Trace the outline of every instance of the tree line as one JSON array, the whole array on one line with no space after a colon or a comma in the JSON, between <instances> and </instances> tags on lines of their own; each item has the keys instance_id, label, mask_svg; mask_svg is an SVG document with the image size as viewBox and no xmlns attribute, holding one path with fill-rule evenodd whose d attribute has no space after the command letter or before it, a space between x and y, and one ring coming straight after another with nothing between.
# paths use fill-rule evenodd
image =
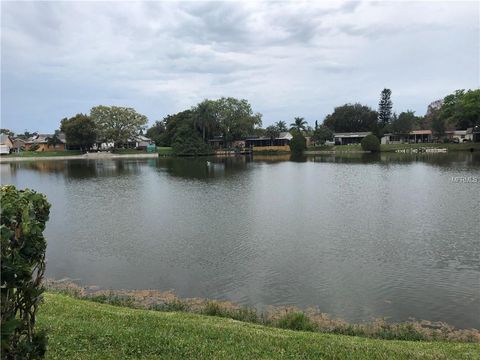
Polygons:
<instances>
[{"instance_id":1,"label":"tree line","mask_svg":"<svg viewBox=\"0 0 480 360\"><path fill-rule=\"evenodd\" d=\"M207 154L212 152L209 139L221 139L224 146L228 148L237 140L243 139L249 135L274 139L282 132L291 131L293 135L310 136L315 143L320 144L332 139L335 132L371 132L379 138L385 133L406 134L413 130L431 129L434 135L440 138L449 130L480 126L480 89L472 90L458 90L430 104L425 116L417 116L414 111L408 110L397 113L393 112L392 91L388 89L382 89L377 110L359 103L349 103L336 107L333 112L325 117L321 125L317 120L312 128L303 117L295 117L289 125L284 121L279 121L262 129L262 114L253 111L251 104L247 100L225 97L214 100L206 99L189 109L168 115L147 128L148 120L146 116L136 112L133 108L113 106L96 106L91 109L89 114L80 114L60 120L60 131L65 133L67 143L86 151L97 143L110 143L119 148L139 134L144 134L153 140L157 146L171 146L176 154L183 155ZM49 141L56 142L55 135ZM7 128L1 132L11 133ZM33 135L25 131L24 136Z\"/></svg>"}]
</instances>

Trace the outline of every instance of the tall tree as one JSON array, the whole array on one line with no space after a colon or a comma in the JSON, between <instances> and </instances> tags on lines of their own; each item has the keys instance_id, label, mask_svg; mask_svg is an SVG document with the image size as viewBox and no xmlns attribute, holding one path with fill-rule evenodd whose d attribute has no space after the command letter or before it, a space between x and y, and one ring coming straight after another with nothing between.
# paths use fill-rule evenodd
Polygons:
<instances>
[{"instance_id":1,"label":"tall tree","mask_svg":"<svg viewBox=\"0 0 480 360\"><path fill-rule=\"evenodd\" d=\"M443 99L443 103L440 109L440 117L445 121L446 125L450 125L458 129L465 129L479 125L480 125L480 89L468 90L466 93L465 90L457 90L453 93L448 95Z\"/></svg>"},{"instance_id":2,"label":"tall tree","mask_svg":"<svg viewBox=\"0 0 480 360\"><path fill-rule=\"evenodd\" d=\"M401 112L398 117L395 117L395 121L394 119L391 124L391 129L394 134L408 134L413 128L417 121L417 118L414 111L409 110L405 112Z\"/></svg>"},{"instance_id":3,"label":"tall tree","mask_svg":"<svg viewBox=\"0 0 480 360\"><path fill-rule=\"evenodd\" d=\"M386 88L382 90L378 108L378 120L380 128L383 128L390 122L392 114L392 107L393 105L391 99L391 93L392 93L390 89Z\"/></svg>"},{"instance_id":4,"label":"tall tree","mask_svg":"<svg viewBox=\"0 0 480 360\"><path fill-rule=\"evenodd\" d=\"M13 137L15 135L14 132L13 132L10 130L5 128L1 128L0 130L0 134L1 133L5 134L11 137Z\"/></svg>"},{"instance_id":5,"label":"tall tree","mask_svg":"<svg viewBox=\"0 0 480 360\"><path fill-rule=\"evenodd\" d=\"M216 121L216 114L215 103L210 100L206 99L193 108L195 126L199 127L202 132L202 138L205 143L207 134L212 132L217 124Z\"/></svg>"},{"instance_id":6,"label":"tall tree","mask_svg":"<svg viewBox=\"0 0 480 360\"><path fill-rule=\"evenodd\" d=\"M254 132L255 127L261 126L262 122L260 113L254 113L248 101L244 99L228 98L223 97L213 102L215 108L216 120L219 132L224 136L225 144L227 147L232 141L240 139Z\"/></svg>"},{"instance_id":7,"label":"tall tree","mask_svg":"<svg viewBox=\"0 0 480 360\"><path fill-rule=\"evenodd\" d=\"M116 146L127 143L128 140L139 134L144 128L148 121L147 117L138 113L132 108L112 106L96 106L91 109L90 115L95 124L96 125L100 141L109 142L113 142Z\"/></svg>"},{"instance_id":8,"label":"tall tree","mask_svg":"<svg viewBox=\"0 0 480 360\"><path fill-rule=\"evenodd\" d=\"M79 147L83 151L90 149L95 142L97 136L95 124L93 120L87 115L83 114L78 114L73 117L69 119L62 119L61 124L61 130L65 133L66 141L68 146L72 146Z\"/></svg>"},{"instance_id":9,"label":"tall tree","mask_svg":"<svg viewBox=\"0 0 480 360\"><path fill-rule=\"evenodd\" d=\"M377 128L377 118L378 116L377 112L366 106L357 103L355 104L347 104L335 108L333 113L326 116L323 124L335 132L355 132L370 131L375 132Z\"/></svg>"},{"instance_id":10,"label":"tall tree","mask_svg":"<svg viewBox=\"0 0 480 360\"><path fill-rule=\"evenodd\" d=\"M277 126L275 125L271 125L265 128L265 136L269 138L272 146L273 144L274 139L278 137L280 133L280 132Z\"/></svg>"},{"instance_id":11,"label":"tall tree","mask_svg":"<svg viewBox=\"0 0 480 360\"><path fill-rule=\"evenodd\" d=\"M287 126L285 121L279 121L275 123L275 125L281 133L282 132L287 132L288 130Z\"/></svg>"},{"instance_id":12,"label":"tall tree","mask_svg":"<svg viewBox=\"0 0 480 360\"><path fill-rule=\"evenodd\" d=\"M332 140L333 138L333 132L327 127L323 125L319 125L314 131L313 136L312 138L315 142L323 145L327 140Z\"/></svg>"},{"instance_id":13,"label":"tall tree","mask_svg":"<svg viewBox=\"0 0 480 360\"><path fill-rule=\"evenodd\" d=\"M306 129L307 123L304 119L303 117L295 117L294 120L294 122L290 124L291 128L296 130L299 131L305 131Z\"/></svg>"},{"instance_id":14,"label":"tall tree","mask_svg":"<svg viewBox=\"0 0 480 360\"><path fill-rule=\"evenodd\" d=\"M165 121L161 121L159 120L154 123L146 132L146 136L154 141L157 146L164 146L163 141L163 136L162 136L165 132L166 130Z\"/></svg>"}]
</instances>

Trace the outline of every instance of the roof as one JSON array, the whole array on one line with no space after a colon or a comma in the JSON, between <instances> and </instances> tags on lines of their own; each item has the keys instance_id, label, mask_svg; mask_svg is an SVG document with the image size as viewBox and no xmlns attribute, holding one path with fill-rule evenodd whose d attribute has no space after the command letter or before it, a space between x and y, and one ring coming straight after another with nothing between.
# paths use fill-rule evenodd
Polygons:
<instances>
[{"instance_id":1,"label":"roof","mask_svg":"<svg viewBox=\"0 0 480 360\"><path fill-rule=\"evenodd\" d=\"M336 133L335 132L334 137L350 137L354 138L359 137L364 137L368 135L372 134L372 132L345 132L343 133Z\"/></svg>"},{"instance_id":2,"label":"roof","mask_svg":"<svg viewBox=\"0 0 480 360\"><path fill-rule=\"evenodd\" d=\"M39 144L46 143L48 142L48 138L52 138L55 134L39 134L31 137L26 140L26 143L33 144ZM57 136L61 143L66 143L66 138L64 133L60 133Z\"/></svg>"}]
</instances>

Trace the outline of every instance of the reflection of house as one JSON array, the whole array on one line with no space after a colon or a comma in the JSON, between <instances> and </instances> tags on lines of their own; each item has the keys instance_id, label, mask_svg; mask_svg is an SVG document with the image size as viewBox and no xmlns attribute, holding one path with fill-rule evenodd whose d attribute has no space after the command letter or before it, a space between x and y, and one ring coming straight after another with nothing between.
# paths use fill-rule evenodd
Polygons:
<instances>
[{"instance_id":1,"label":"reflection of house","mask_svg":"<svg viewBox=\"0 0 480 360\"><path fill-rule=\"evenodd\" d=\"M385 134L381 139L381 144L391 144L414 143L428 143L432 142L432 130L415 130L405 134L395 134L389 133Z\"/></svg>"},{"instance_id":2,"label":"reflection of house","mask_svg":"<svg viewBox=\"0 0 480 360\"><path fill-rule=\"evenodd\" d=\"M29 150L33 149L33 151L43 152L52 151L62 151L66 150L66 146L65 134L59 133L57 135L58 143L54 144L51 143L51 139L53 139L55 135L45 134L41 134L35 135L27 139L25 143L25 150Z\"/></svg>"},{"instance_id":3,"label":"reflection of house","mask_svg":"<svg viewBox=\"0 0 480 360\"><path fill-rule=\"evenodd\" d=\"M366 136L372 134L372 132L349 132L347 133L335 133L334 135L334 139L335 145L359 144Z\"/></svg>"},{"instance_id":4,"label":"reflection of house","mask_svg":"<svg viewBox=\"0 0 480 360\"><path fill-rule=\"evenodd\" d=\"M245 145L247 148L254 147L277 146L289 146L290 142L293 137L290 132L281 132L278 137L274 138L264 137L250 137L245 139Z\"/></svg>"},{"instance_id":5,"label":"reflection of house","mask_svg":"<svg viewBox=\"0 0 480 360\"><path fill-rule=\"evenodd\" d=\"M13 144L11 139L7 134L3 133L1 133L0 136L0 154L9 154L12 148L13 148Z\"/></svg>"}]
</instances>

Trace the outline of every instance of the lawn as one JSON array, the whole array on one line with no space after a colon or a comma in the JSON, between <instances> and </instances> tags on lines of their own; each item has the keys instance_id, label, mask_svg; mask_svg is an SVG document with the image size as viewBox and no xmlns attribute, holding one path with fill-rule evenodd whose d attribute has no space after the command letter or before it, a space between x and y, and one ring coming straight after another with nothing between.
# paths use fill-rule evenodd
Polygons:
<instances>
[{"instance_id":1,"label":"lawn","mask_svg":"<svg viewBox=\"0 0 480 360\"><path fill-rule=\"evenodd\" d=\"M171 147L157 147L157 150L160 156L165 156L174 154L173 153L173 151Z\"/></svg>"},{"instance_id":2,"label":"lawn","mask_svg":"<svg viewBox=\"0 0 480 360\"><path fill-rule=\"evenodd\" d=\"M67 151L51 151L47 152L25 151L18 153L14 153L7 155L2 155L2 157L40 157L61 156L65 156L82 155L82 151L69 150L65 150Z\"/></svg>"},{"instance_id":3,"label":"lawn","mask_svg":"<svg viewBox=\"0 0 480 360\"><path fill-rule=\"evenodd\" d=\"M82 300L58 294L47 293L38 317L38 327L49 329L49 348L46 359L298 359L480 359L480 345L463 343L394 341L371 339L341 335L324 334L278 329L222 318L175 312L160 312L119 307Z\"/></svg>"}]
</instances>

